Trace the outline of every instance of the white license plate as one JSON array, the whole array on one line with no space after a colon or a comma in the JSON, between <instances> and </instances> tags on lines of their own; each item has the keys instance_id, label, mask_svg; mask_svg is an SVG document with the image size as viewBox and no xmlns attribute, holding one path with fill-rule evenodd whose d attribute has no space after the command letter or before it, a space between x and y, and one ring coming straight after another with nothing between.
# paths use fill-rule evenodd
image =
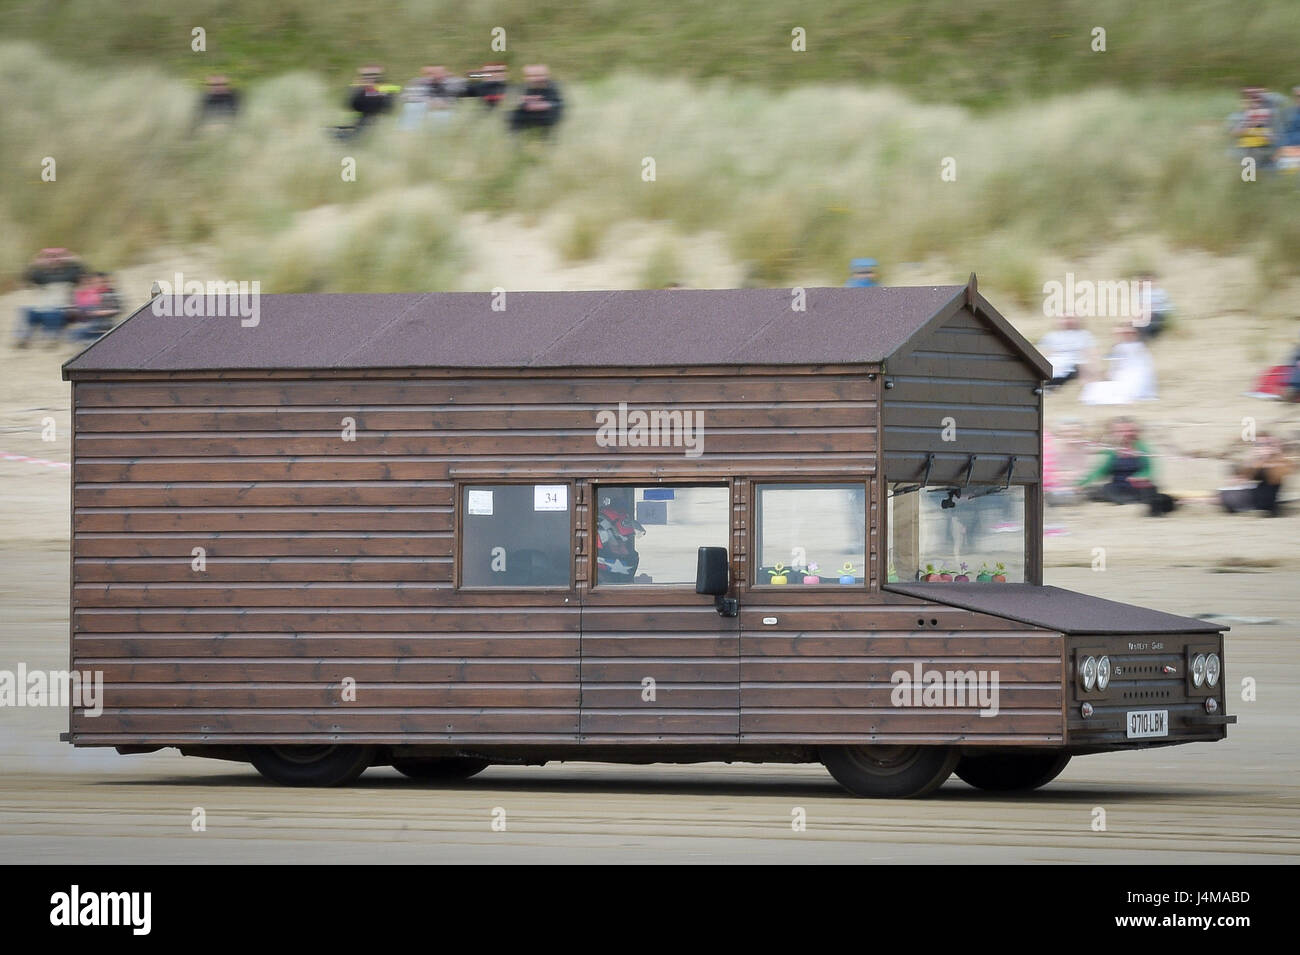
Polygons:
<instances>
[{"instance_id":1,"label":"white license plate","mask_svg":"<svg viewBox=\"0 0 1300 955\"><path fill-rule=\"evenodd\" d=\"M1169 732L1169 719L1167 710L1146 710L1144 711L1131 711L1127 713L1127 738L1137 738L1166 737Z\"/></svg>"}]
</instances>

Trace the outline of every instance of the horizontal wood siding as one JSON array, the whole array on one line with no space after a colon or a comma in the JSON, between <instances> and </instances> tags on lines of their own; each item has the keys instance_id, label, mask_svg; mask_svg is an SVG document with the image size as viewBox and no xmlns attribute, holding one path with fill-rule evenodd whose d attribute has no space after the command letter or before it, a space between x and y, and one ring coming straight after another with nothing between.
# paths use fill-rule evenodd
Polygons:
<instances>
[{"instance_id":1,"label":"horizontal wood siding","mask_svg":"<svg viewBox=\"0 0 1300 955\"><path fill-rule=\"evenodd\" d=\"M924 474L927 454L935 454L930 478L934 483L965 480L969 455L978 455L971 480L978 482L1000 482L1006 479L1009 456L1016 455L1015 480L1037 480L1040 475L1039 411L1041 396L1033 393L1039 386L1036 371L981 318L963 309L920 340L904 356L889 361L885 374L892 386L884 391L882 444L887 481L916 481ZM951 418L955 428L954 441L942 440L946 419Z\"/></svg>"},{"instance_id":2,"label":"horizontal wood siding","mask_svg":"<svg viewBox=\"0 0 1300 955\"><path fill-rule=\"evenodd\" d=\"M1064 741L1062 697L1062 636L998 618L917 601L892 603L864 602L831 610L803 600L797 603L769 592L764 604L756 593L741 612L741 739L749 743L923 743L1050 744ZM992 674L997 673L996 715L981 716L978 701L948 698L939 706L914 706L912 696L894 697L894 675L902 672L912 679L919 664L924 681L926 672L983 674L990 695Z\"/></svg>"},{"instance_id":3,"label":"horizontal wood siding","mask_svg":"<svg viewBox=\"0 0 1300 955\"><path fill-rule=\"evenodd\" d=\"M96 719L73 710L73 740L85 744L320 741L536 744L584 741L721 740L737 739L740 651L736 622L717 617L706 597L674 595L675 609L654 608L664 595L606 594L587 589L585 490L591 480L722 480L749 474L798 478L876 474L878 387L859 367L810 367L787 369L665 369L655 374L442 372L304 377L277 373L81 376L74 380L72 666L104 672L106 710ZM575 586L570 592L455 591L456 483L483 479L575 481ZM703 412L704 455L688 459L680 448L602 448L595 443L595 414L625 401L634 408ZM659 685L654 706L641 704L641 680L650 675ZM204 548L205 568L193 570L194 548ZM355 426L355 441L344 440L345 417ZM348 680L356 682L355 702L344 698Z\"/></svg>"}]
</instances>

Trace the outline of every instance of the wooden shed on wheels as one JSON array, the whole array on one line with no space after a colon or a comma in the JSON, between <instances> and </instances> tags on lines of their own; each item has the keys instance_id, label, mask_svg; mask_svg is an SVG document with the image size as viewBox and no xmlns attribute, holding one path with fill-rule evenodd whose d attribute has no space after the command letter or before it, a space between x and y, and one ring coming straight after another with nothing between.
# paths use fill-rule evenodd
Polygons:
<instances>
[{"instance_id":1,"label":"wooden shed on wheels","mask_svg":"<svg viewBox=\"0 0 1300 955\"><path fill-rule=\"evenodd\" d=\"M1049 365L975 289L968 286L851 289L261 296L256 322L242 321L220 300L204 299L183 318L148 305L63 367L74 394L71 666L103 675L102 711L73 707L67 740L135 753L172 745L189 754L249 760L273 780L303 784L345 783L373 764L425 779L461 779L494 762L759 760L821 761L855 794L908 796L932 790L953 772L983 788L1027 788L1051 780L1073 753L1223 738L1226 731L1219 627L1042 586L1042 387ZM922 581L964 564L971 582Z\"/></svg>"}]
</instances>

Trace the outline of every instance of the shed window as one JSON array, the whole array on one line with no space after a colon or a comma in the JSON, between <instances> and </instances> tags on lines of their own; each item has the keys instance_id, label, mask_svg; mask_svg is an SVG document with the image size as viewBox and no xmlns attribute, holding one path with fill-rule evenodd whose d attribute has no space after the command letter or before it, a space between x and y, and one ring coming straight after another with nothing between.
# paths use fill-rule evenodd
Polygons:
<instances>
[{"instance_id":1,"label":"shed window","mask_svg":"<svg viewBox=\"0 0 1300 955\"><path fill-rule=\"evenodd\" d=\"M727 546L730 527L729 488L722 486L671 487L659 485L642 487L603 485L596 488L597 511L594 520L597 584L694 585L699 546Z\"/></svg>"},{"instance_id":2,"label":"shed window","mask_svg":"<svg viewBox=\"0 0 1300 955\"><path fill-rule=\"evenodd\" d=\"M569 485L496 485L463 486L460 508L461 585L467 587L567 587L571 585L571 497Z\"/></svg>"},{"instance_id":3,"label":"shed window","mask_svg":"<svg viewBox=\"0 0 1300 955\"><path fill-rule=\"evenodd\" d=\"M932 577L932 582L945 582L944 577L954 579L964 576L971 582L997 582L996 577L1011 582L1025 581L1025 488L1021 486L970 485L958 487L891 484L888 506L888 579L909 582Z\"/></svg>"},{"instance_id":4,"label":"shed window","mask_svg":"<svg viewBox=\"0 0 1300 955\"><path fill-rule=\"evenodd\" d=\"M824 484L769 484L756 486L755 549L756 553L754 585L808 584L861 585L865 582L866 488L862 483Z\"/></svg>"}]
</instances>

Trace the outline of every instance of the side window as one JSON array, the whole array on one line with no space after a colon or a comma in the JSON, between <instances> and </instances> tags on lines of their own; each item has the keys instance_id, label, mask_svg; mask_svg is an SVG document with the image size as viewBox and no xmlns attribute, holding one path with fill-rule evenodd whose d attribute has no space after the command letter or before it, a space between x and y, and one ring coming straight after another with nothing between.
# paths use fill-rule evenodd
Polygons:
<instances>
[{"instance_id":1,"label":"side window","mask_svg":"<svg viewBox=\"0 0 1300 955\"><path fill-rule=\"evenodd\" d=\"M953 486L921 486L894 483L889 486L888 523L889 580L940 582L1025 582L1025 486L1015 485L1008 488L987 485Z\"/></svg>"},{"instance_id":2,"label":"side window","mask_svg":"<svg viewBox=\"0 0 1300 955\"><path fill-rule=\"evenodd\" d=\"M754 585L814 584L861 585L865 582L866 486L859 483L828 484L769 484L756 486L755 548L756 552Z\"/></svg>"},{"instance_id":3,"label":"side window","mask_svg":"<svg viewBox=\"0 0 1300 955\"><path fill-rule=\"evenodd\" d=\"M694 585L699 546L727 546L730 528L729 488L716 486L672 487L659 485L643 487L604 485L596 487L594 530L597 584Z\"/></svg>"},{"instance_id":4,"label":"side window","mask_svg":"<svg viewBox=\"0 0 1300 955\"><path fill-rule=\"evenodd\" d=\"M461 587L568 587L571 583L571 506L569 485L498 485L465 485L460 504Z\"/></svg>"}]
</instances>

